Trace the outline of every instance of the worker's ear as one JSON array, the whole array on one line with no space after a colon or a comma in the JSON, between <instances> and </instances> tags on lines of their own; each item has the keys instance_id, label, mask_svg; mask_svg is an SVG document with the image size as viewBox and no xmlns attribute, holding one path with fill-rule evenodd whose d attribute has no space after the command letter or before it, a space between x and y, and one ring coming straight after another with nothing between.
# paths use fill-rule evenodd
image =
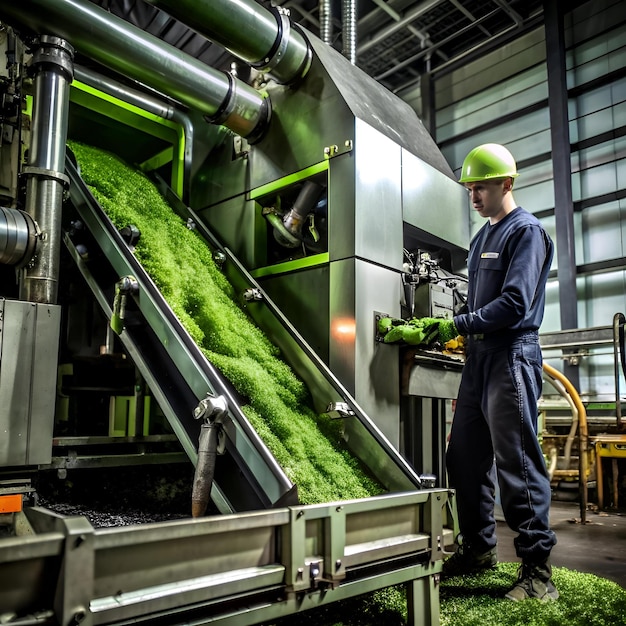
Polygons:
<instances>
[{"instance_id":1,"label":"worker's ear","mask_svg":"<svg viewBox=\"0 0 626 626\"><path fill-rule=\"evenodd\" d=\"M509 177L504 180L504 182L503 189L505 193L508 192L512 191L513 185L513 177Z\"/></svg>"}]
</instances>

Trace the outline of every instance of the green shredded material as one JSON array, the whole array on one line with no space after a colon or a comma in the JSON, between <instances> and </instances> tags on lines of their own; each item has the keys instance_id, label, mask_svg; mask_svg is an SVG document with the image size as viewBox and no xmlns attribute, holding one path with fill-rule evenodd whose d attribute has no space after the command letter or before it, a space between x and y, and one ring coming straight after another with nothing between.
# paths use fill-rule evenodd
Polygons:
<instances>
[{"instance_id":1,"label":"green shredded material","mask_svg":"<svg viewBox=\"0 0 626 626\"><path fill-rule=\"evenodd\" d=\"M383 493L383 487L368 475L360 463L345 446L338 421L316 414L312 408L306 386L280 357L279 351L240 308L234 290L215 264L210 250L197 232L189 229L180 217L173 212L146 176L125 164L116 156L98 149L74 142L69 142L80 167L81 176L116 227L120 230L131 223L141 231L141 237L135 248L136 257L151 277L176 315L209 360L220 370L246 402L242 409L292 482L297 485L300 503L308 504L367 497Z\"/></svg>"},{"instance_id":2,"label":"green shredded material","mask_svg":"<svg viewBox=\"0 0 626 626\"><path fill-rule=\"evenodd\" d=\"M553 580L560 594L558 601L544 603L538 600L527 600L520 602L510 602L502 597L515 581L518 563L500 563L494 570L478 575L452 578L442 583L440 594L441 600L441 626L576 626L623 626L626 622L626 591L614 582L588 573L582 573L559 567L553 567Z\"/></svg>"},{"instance_id":3,"label":"green shredded material","mask_svg":"<svg viewBox=\"0 0 626 626\"><path fill-rule=\"evenodd\" d=\"M379 335L383 337L384 343L405 343L409 345L421 345L428 346L438 342L442 345L458 336L458 332L452 319L424 317L405 320L385 317L378 320L377 328Z\"/></svg>"},{"instance_id":4,"label":"green shredded material","mask_svg":"<svg viewBox=\"0 0 626 626\"><path fill-rule=\"evenodd\" d=\"M440 588L440 626L624 626L626 622L626 591L614 582L588 573L582 573L559 567L553 567L553 580L561 595L557 601L544 603L538 600L511 602L503 597L516 581L517 563L499 563L495 569L472 576L456 577L442 581ZM403 586L397 586L381 590L366 596L339 602L298 615L267 623L266 626L405 626L407 622L406 598Z\"/></svg>"}]
</instances>

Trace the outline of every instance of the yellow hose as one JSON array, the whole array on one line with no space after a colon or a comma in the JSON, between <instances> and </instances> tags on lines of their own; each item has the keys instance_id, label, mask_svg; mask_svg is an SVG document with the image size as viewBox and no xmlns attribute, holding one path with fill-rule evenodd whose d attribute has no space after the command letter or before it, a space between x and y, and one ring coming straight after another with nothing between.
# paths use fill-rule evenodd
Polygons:
<instances>
[{"instance_id":1,"label":"yellow hose","mask_svg":"<svg viewBox=\"0 0 626 626\"><path fill-rule=\"evenodd\" d=\"M551 378L557 380L561 383L573 401L578 412L579 426L579 482L581 498L580 499L581 523L586 524L587 494L587 458L586 458L588 438L588 431L586 410L577 391L569 380L560 372L544 362L543 371Z\"/></svg>"}]
</instances>

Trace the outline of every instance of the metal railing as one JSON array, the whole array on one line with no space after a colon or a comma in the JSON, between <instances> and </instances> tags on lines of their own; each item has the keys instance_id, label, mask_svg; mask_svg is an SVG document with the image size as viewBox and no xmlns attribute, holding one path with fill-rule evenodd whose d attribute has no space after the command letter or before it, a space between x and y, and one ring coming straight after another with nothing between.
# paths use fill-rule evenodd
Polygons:
<instances>
[{"instance_id":1,"label":"metal railing","mask_svg":"<svg viewBox=\"0 0 626 626\"><path fill-rule=\"evenodd\" d=\"M409 623L414 626L438 623L439 610L438 583L445 546L451 546L456 533L453 492L435 489L356 500L122 527L94 529L84 517L65 517L37 507L24 511L33 530L29 535L0 539L0 612L37 618L37 624L205 624L246 625L260 623L397 584L407 584Z\"/></svg>"}]
</instances>

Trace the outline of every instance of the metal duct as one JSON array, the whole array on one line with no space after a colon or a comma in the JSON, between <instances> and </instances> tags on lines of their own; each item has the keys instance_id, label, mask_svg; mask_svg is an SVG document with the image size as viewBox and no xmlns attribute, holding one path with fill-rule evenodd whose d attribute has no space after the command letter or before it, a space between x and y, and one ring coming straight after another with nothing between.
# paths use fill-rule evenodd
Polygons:
<instances>
[{"instance_id":1,"label":"metal duct","mask_svg":"<svg viewBox=\"0 0 626 626\"><path fill-rule=\"evenodd\" d=\"M26 178L26 212L31 215L40 230L35 255L23 272L20 282L20 299L38 303L55 304L57 299L60 262L61 230L61 214L64 190L70 183L64 172L69 106L70 85L73 79L73 47L62 39L45 35L39 39L39 47L33 56L34 80L33 117L28 164L22 171Z\"/></svg>"},{"instance_id":2,"label":"metal duct","mask_svg":"<svg viewBox=\"0 0 626 626\"><path fill-rule=\"evenodd\" d=\"M17 22L37 32L52 32L67 39L80 52L100 63L128 77L138 80L204 114L209 122L226 126L236 133L253 141L260 137L269 119L270 111L269 101L251 87L229 75L212 68L85 0L21 0L21 2L0 3L0 18L10 23Z\"/></svg>"},{"instance_id":3,"label":"metal duct","mask_svg":"<svg viewBox=\"0 0 626 626\"><path fill-rule=\"evenodd\" d=\"M248 63L258 70L269 74L280 83L289 83L305 75L309 68L312 56L311 49L301 33L292 29L287 13L280 9L269 10L264 8L254 0L145 0L150 4L162 9L172 16Z\"/></svg>"},{"instance_id":4,"label":"metal duct","mask_svg":"<svg viewBox=\"0 0 626 626\"><path fill-rule=\"evenodd\" d=\"M183 181L184 179L183 199L186 203L191 173L191 162L194 131L193 125L185 112L178 108L144 92L129 87L117 81L89 69L76 65L74 73L75 79L103 92L142 109L162 118L175 121L184 129L185 141Z\"/></svg>"},{"instance_id":5,"label":"metal duct","mask_svg":"<svg viewBox=\"0 0 626 626\"><path fill-rule=\"evenodd\" d=\"M320 0L319 5L320 34L321 40L332 46L332 11L331 0Z\"/></svg>"},{"instance_id":6,"label":"metal duct","mask_svg":"<svg viewBox=\"0 0 626 626\"><path fill-rule=\"evenodd\" d=\"M357 9L356 0L343 0L342 7L342 32L343 48L342 53L352 64L356 64L357 18Z\"/></svg>"},{"instance_id":7,"label":"metal duct","mask_svg":"<svg viewBox=\"0 0 626 626\"><path fill-rule=\"evenodd\" d=\"M14 209L0 207L0 263L21 267L31 259L35 249L37 228L32 218L28 213Z\"/></svg>"}]
</instances>

